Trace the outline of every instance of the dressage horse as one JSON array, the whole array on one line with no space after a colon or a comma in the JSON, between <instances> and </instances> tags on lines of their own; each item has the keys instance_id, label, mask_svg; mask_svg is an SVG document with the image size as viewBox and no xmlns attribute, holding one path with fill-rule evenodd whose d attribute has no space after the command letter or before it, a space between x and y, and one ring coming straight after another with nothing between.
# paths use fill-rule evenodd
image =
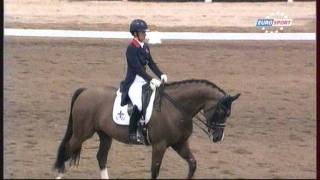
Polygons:
<instances>
[{"instance_id":1,"label":"dressage horse","mask_svg":"<svg viewBox=\"0 0 320 180\"><path fill-rule=\"evenodd\" d=\"M188 140L192 133L194 117L201 111L206 119L204 123L207 127L206 131L213 142L217 142L223 139L226 120L230 116L232 102L238 98L240 94L233 96L228 95L225 91L213 83L207 80L194 80L192 79L166 84L161 92L159 91L161 99L161 111L153 111L152 117L147 125L152 148L151 178L157 178L163 157L167 148L171 147L184 159L188 162L189 167L188 178L192 178L196 169L196 161L189 147ZM112 120L113 104L117 89L113 87L108 87L101 89L86 89L82 88L75 91L71 101L71 106L69 120L65 135L59 147L57 157L54 168L58 170L59 174L57 178L61 178L65 170L65 162L69 160L71 165L75 165L79 163L81 148L83 142L91 137L96 131L100 140L100 145L96 156L101 172L101 178L109 178L106 166L108 154L113 139L124 143L128 143L128 126L118 125Z\"/></svg>"}]
</instances>

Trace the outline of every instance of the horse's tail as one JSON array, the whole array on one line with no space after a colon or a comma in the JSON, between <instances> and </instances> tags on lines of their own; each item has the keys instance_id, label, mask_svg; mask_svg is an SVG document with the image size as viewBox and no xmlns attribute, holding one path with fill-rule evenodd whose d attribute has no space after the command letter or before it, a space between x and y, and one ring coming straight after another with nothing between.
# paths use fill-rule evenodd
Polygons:
<instances>
[{"instance_id":1,"label":"horse's tail","mask_svg":"<svg viewBox=\"0 0 320 180\"><path fill-rule=\"evenodd\" d=\"M86 88L78 88L74 93L72 97L71 104L69 119L67 129L64 137L59 147L58 152L57 158L55 163L54 168L58 170L61 174L62 173L65 171L65 161L66 161L70 158L70 154L68 154L66 144L67 146L67 144L71 138L73 133L72 126L73 126L72 111L74 103L77 98L85 89ZM71 158L74 160L78 158L80 154L80 150L79 152L77 151Z\"/></svg>"}]
</instances>

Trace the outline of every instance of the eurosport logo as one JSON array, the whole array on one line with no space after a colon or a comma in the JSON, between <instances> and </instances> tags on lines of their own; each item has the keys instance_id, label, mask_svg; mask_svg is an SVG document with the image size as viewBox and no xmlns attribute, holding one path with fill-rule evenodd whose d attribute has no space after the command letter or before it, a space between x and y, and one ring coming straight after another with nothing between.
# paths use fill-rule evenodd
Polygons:
<instances>
[{"instance_id":1,"label":"eurosport logo","mask_svg":"<svg viewBox=\"0 0 320 180\"><path fill-rule=\"evenodd\" d=\"M281 27L286 26L291 26L292 24L292 19L258 19L256 26L259 27L277 26Z\"/></svg>"},{"instance_id":2,"label":"eurosport logo","mask_svg":"<svg viewBox=\"0 0 320 180\"><path fill-rule=\"evenodd\" d=\"M271 13L271 15L264 18L258 19L256 23L256 27L259 28L267 33L275 33L282 32L286 26L287 27L292 26L293 20L284 15L284 13L277 12L275 13Z\"/></svg>"}]
</instances>

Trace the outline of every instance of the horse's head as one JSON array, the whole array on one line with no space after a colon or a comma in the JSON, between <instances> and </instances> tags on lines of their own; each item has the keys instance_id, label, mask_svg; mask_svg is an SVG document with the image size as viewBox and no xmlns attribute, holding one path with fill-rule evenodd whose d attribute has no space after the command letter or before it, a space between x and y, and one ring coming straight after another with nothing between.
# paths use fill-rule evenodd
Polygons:
<instances>
[{"instance_id":1,"label":"horse's head","mask_svg":"<svg viewBox=\"0 0 320 180\"><path fill-rule=\"evenodd\" d=\"M227 119L231 114L231 106L233 102L234 101L241 95L239 94L238 94L234 96L227 95L220 99L215 105L210 105L212 106L207 109L205 107L204 113L206 114L204 114L207 120L207 123L211 137L209 138L211 138L213 142L218 142L223 140L224 134L224 129Z\"/></svg>"}]
</instances>

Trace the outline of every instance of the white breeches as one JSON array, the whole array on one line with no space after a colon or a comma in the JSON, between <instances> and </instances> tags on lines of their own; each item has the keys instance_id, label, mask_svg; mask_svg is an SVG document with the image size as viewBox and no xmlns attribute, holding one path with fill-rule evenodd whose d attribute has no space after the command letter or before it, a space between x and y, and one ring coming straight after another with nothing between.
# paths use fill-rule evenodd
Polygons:
<instances>
[{"instance_id":1,"label":"white breeches","mask_svg":"<svg viewBox=\"0 0 320 180\"><path fill-rule=\"evenodd\" d=\"M142 110L142 86L146 84L147 83L141 76L137 75L136 76L134 82L132 84L129 89L128 94L134 106L135 104L140 111Z\"/></svg>"}]
</instances>

